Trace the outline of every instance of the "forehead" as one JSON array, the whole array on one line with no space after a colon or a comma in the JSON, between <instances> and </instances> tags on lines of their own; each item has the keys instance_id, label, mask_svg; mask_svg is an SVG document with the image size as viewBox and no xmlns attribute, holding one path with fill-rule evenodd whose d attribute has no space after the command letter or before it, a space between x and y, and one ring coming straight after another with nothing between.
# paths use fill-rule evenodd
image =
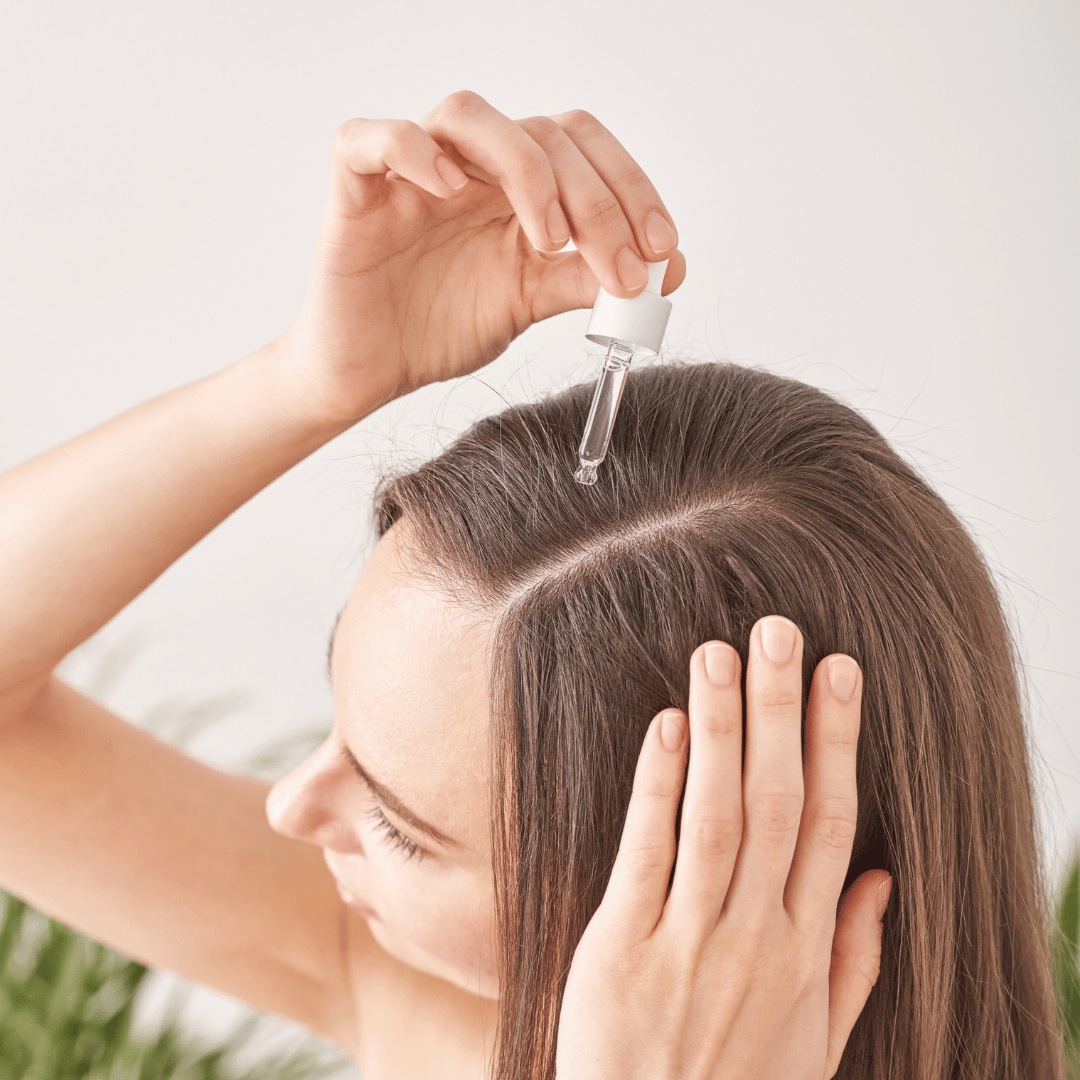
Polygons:
<instances>
[{"instance_id":1,"label":"forehead","mask_svg":"<svg viewBox=\"0 0 1080 1080\"><path fill-rule=\"evenodd\" d=\"M335 718L339 733L371 775L389 788L418 815L486 858L488 807L488 694L489 623L477 622L410 573L400 557L404 523L398 523L382 537L362 568L338 626L333 647Z\"/></svg>"}]
</instances>

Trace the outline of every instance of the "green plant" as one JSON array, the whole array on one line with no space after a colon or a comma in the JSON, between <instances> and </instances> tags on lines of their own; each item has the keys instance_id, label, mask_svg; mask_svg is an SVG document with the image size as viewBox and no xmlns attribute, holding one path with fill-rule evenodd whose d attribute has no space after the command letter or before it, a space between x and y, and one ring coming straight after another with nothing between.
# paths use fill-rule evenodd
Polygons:
<instances>
[{"instance_id":1,"label":"green plant","mask_svg":"<svg viewBox=\"0 0 1080 1080\"><path fill-rule=\"evenodd\" d=\"M1080 843L1076 843L1060 891L1051 938L1052 971L1065 1047L1065 1056L1069 1080L1080 1080Z\"/></svg>"},{"instance_id":2,"label":"green plant","mask_svg":"<svg viewBox=\"0 0 1080 1080\"><path fill-rule=\"evenodd\" d=\"M183 1032L177 1020L180 1008L191 992L184 988L174 991L166 1021L155 1038L139 1039L130 1028L137 994L150 969L40 913L22 901L5 893L0 937L0 1074L7 1080L263 1080L312 1080L341 1071L341 1058L311 1046L295 1051L286 1061L259 1063L242 1070L234 1061L268 1019L253 1011L221 1045L209 1048Z\"/></svg>"}]
</instances>

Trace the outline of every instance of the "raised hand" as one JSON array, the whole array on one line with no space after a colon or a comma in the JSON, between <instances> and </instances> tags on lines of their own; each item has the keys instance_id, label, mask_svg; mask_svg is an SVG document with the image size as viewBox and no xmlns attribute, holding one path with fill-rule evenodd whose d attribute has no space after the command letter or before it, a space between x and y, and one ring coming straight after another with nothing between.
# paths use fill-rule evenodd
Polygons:
<instances>
[{"instance_id":1,"label":"raised hand","mask_svg":"<svg viewBox=\"0 0 1080 1080\"><path fill-rule=\"evenodd\" d=\"M512 121L474 93L463 91L448 96L421 120L352 119L335 135L329 195L319 232L315 262L300 315L286 334L285 369L287 392L323 420L349 420L420 386L470 373L494 359L531 324L561 312L593 305L599 285L620 298L639 294L648 278L642 262L669 258L664 291L672 292L686 276L672 220L651 182L618 140L596 119L582 110ZM572 237L578 251L559 252Z\"/></svg>"},{"instance_id":2,"label":"raised hand","mask_svg":"<svg viewBox=\"0 0 1080 1080\"><path fill-rule=\"evenodd\" d=\"M862 678L854 659L838 654L823 659L814 672L806 718L806 762L801 748L801 633L791 621L772 615L758 622L751 634L746 682L746 755L741 765L743 700L738 653L726 643L706 642L692 655L689 714L669 709L655 718L643 743L619 850L606 891L575 952L562 1000L556 1062L557 1080L759 1080L821 1080L835 1075L846 1041L879 975L881 918L891 877L883 870L866 871L850 886L837 913L857 822L856 764ZM676 853L675 818L685 774L685 792Z\"/></svg>"}]
</instances>

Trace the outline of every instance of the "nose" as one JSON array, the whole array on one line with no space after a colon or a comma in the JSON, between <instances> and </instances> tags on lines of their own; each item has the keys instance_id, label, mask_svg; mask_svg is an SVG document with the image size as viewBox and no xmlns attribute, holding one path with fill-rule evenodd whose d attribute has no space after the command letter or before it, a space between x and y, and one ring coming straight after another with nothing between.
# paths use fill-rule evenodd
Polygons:
<instances>
[{"instance_id":1,"label":"nose","mask_svg":"<svg viewBox=\"0 0 1080 1080\"><path fill-rule=\"evenodd\" d=\"M345 853L362 853L362 847L344 812L343 781L347 781L346 766L337 756L330 737L308 759L274 784L266 798L265 811L270 826L280 834Z\"/></svg>"}]
</instances>

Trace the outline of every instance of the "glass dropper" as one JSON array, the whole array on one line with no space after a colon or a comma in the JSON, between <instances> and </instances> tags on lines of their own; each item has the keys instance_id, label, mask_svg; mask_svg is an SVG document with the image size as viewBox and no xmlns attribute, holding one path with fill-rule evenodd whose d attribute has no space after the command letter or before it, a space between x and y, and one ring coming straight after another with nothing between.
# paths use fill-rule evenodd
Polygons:
<instances>
[{"instance_id":1,"label":"glass dropper","mask_svg":"<svg viewBox=\"0 0 1080 1080\"><path fill-rule=\"evenodd\" d=\"M616 414L625 385L631 360L636 355L655 356L659 354L672 302L661 294L668 260L647 264L648 281L643 291L634 297L622 299L611 296L602 286L598 290L585 336L589 341L608 348L596 385L583 437L579 447L579 463L573 478L583 485L591 486L597 483L597 467L605 458Z\"/></svg>"},{"instance_id":2,"label":"glass dropper","mask_svg":"<svg viewBox=\"0 0 1080 1080\"><path fill-rule=\"evenodd\" d=\"M632 346L616 341L611 341L596 386L584 434L579 447L579 464L573 478L581 484L594 485L597 479L597 467L606 455L613 426L634 351Z\"/></svg>"}]
</instances>

